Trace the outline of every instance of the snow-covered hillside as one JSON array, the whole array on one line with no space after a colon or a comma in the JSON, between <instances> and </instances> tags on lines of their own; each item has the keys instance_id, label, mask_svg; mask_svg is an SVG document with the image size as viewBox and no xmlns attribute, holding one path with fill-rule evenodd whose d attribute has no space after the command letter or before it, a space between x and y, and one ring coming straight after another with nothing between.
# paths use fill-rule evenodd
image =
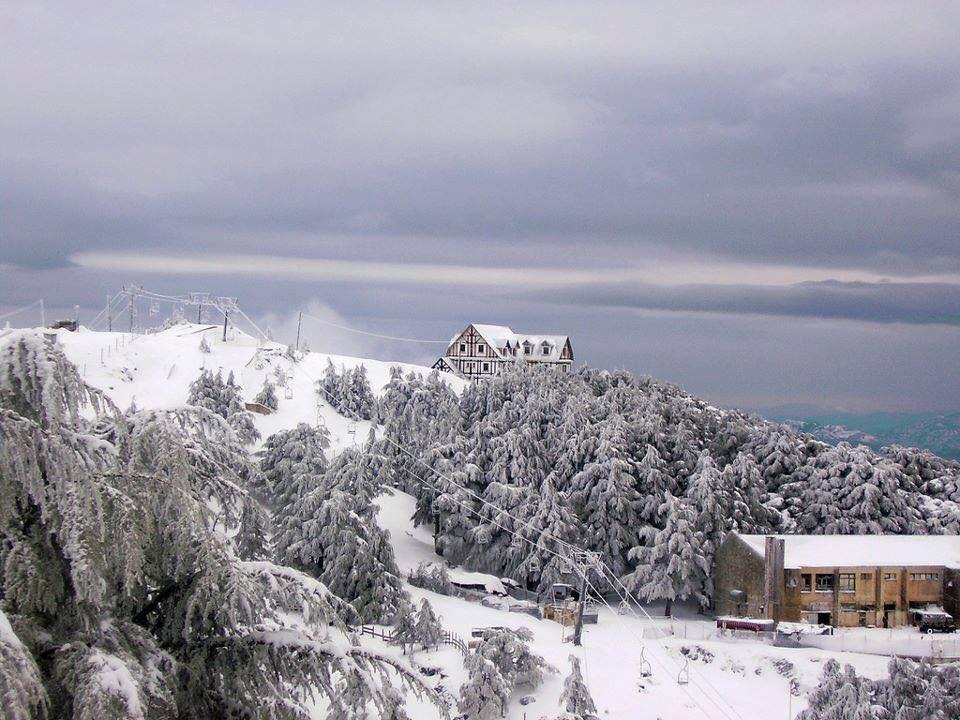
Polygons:
<instances>
[{"instance_id":1,"label":"snow-covered hillside","mask_svg":"<svg viewBox=\"0 0 960 720\"><path fill-rule=\"evenodd\" d=\"M320 419L330 431L331 452L364 440L371 425L366 421L351 421L336 413L326 401L319 401L314 386L329 361L349 369L361 364L365 366L374 394L379 393L388 378L391 367L400 366L406 372L429 373L431 369L420 366L309 352L296 364L284 355L287 346L276 342L260 341L231 326L224 343L222 327L214 325L180 324L155 334L143 335L89 331L83 328L77 332L57 331L58 342L89 384L104 391L122 409L134 403L141 408L163 409L184 405L189 387L203 369L222 371L225 376L232 372L247 401L251 401L267 378L275 380L277 367L285 375L288 388L277 388L280 409L270 415L254 415L255 424L263 439L278 430L295 426L299 421L315 425ZM447 381L458 388L463 382L454 376ZM206 339L210 353L200 350L201 339Z\"/></svg>"},{"instance_id":2,"label":"snow-covered hillside","mask_svg":"<svg viewBox=\"0 0 960 720\"><path fill-rule=\"evenodd\" d=\"M508 611L506 601L475 602L406 586L415 600L427 597L448 629L466 638L477 627L525 627L533 633L533 649L559 670L535 691L516 691L506 717L516 720L556 716L569 653L577 654L602 718L648 717L680 720L707 718L789 718L804 706L803 696L815 686L824 662L831 657L854 665L863 676L880 677L886 674L887 659L881 656L837 653L811 648L785 649L754 641L716 638L711 621L690 611L670 621L659 619L660 608L650 609L653 620L600 607L598 624L586 627L583 648L564 641L564 631L558 623ZM88 332L58 332L58 341L89 384L103 390L122 408L134 403L141 408L171 408L184 404L189 385L203 369L233 373L247 400L252 399L266 378L274 378L278 367L287 378L288 392L280 387L278 412L254 418L262 437L302 422L326 424L332 438L331 455L364 439L370 423L349 421L317 398L313 383L320 378L328 359L347 368L363 363L375 393L386 383L392 363L312 353L295 362L284 355L284 345L260 341L232 329L224 343L220 327L181 324L153 335ZM433 552L432 537L426 529L411 526L415 499L397 490L379 498L379 523L389 532L399 568L406 573L424 561L443 562ZM416 652L415 665L438 668L441 674L433 678L454 696L465 677L461 656L448 646L435 652ZM440 717L434 706L410 697L409 712L414 719ZM362 642L406 663L398 649L366 636ZM688 684L677 681L683 667L691 674ZM427 367L403 366L405 371L430 372ZM652 675L644 676L644 661L649 661ZM202 337L210 347L210 353L200 350ZM800 696L790 695L791 682L799 689ZM535 697L525 705L519 701L528 693ZM462 381L448 379L459 390Z\"/></svg>"}]
</instances>

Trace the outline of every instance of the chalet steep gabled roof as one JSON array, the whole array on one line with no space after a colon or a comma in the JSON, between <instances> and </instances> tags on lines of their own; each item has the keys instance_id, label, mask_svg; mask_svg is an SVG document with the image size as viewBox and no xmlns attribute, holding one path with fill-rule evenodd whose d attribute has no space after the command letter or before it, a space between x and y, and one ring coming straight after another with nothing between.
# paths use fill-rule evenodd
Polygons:
<instances>
[{"instance_id":1,"label":"chalet steep gabled roof","mask_svg":"<svg viewBox=\"0 0 960 720\"><path fill-rule=\"evenodd\" d=\"M784 540L784 567L794 569L806 567L814 568L849 567L892 567L903 566L960 568L960 536L950 535L773 535ZM738 536L759 557L764 557L766 535L753 535L730 533Z\"/></svg>"},{"instance_id":2,"label":"chalet steep gabled roof","mask_svg":"<svg viewBox=\"0 0 960 720\"><path fill-rule=\"evenodd\" d=\"M534 345L534 351L530 358L536 360L559 361L563 349L569 338L565 335L542 335L518 333L506 326L473 323L472 327L479 333L499 357L503 357L502 349L512 343L512 347L518 347L526 341ZM549 342L550 350L547 355L540 354L543 341ZM462 332L451 338L451 345L461 336Z\"/></svg>"}]
</instances>

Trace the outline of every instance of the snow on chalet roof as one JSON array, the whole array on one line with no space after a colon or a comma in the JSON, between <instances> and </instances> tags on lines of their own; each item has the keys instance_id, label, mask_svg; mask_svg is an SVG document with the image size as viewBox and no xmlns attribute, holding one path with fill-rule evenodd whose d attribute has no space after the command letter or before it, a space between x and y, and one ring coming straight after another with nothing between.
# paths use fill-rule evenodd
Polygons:
<instances>
[{"instance_id":1,"label":"snow on chalet roof","mask_svg":"<svg viewBox=\"0 0 960 720\"><path fill-rule=\"evenodd\" d=\"M960 569L960 536L945 535L775 535L785 541L785 568L820 567L844 567L867 566L882 567L905 566L939 566ZM764 554L766 535L738 535L761 558Z\"/></svg>"},{"instance_id":2,"label":"snow on chalet roof","mask_svg":"<svg viewBox=\"0 0 960 720\"><path fill-rule=\"evenodd\" d=\"M502 350L508 343L515 348L525 342L531 343L534 347L534 353L530 358L540 360L546 359L553 361L559 360L564 346L568 340L568 335L541 335L517 333L507 326L484 324L471 324L474 328L500 356L503 356ZM549 351L547 355L542 355L541 348L543 342L549 343ZM451 339L451 344L460 338L460 332Z\"/></svg>"}]
</instances>

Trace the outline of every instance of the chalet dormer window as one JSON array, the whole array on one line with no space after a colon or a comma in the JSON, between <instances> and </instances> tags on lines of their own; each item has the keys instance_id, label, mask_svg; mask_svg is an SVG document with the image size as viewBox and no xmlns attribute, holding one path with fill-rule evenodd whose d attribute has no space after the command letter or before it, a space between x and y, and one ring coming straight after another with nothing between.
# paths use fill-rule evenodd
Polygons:
<instances>
[{"instance_id":1,"label":"chalet dormer window","mask_svg":"<svg viewBox=\"0 0 960 720\"><path fill-rule=\"evenodd\" d=\"M542 354L546 356L550 354L551 345L547 342L543 342L541 346Z\"/></svg>"},{"instance_id":2,"label":"chalet dormer window","mask_svg":"<svg viewBox=\"0 0 960 720\"><path fill-rule=\"evenodd\" d=\"M533 346L532 344L528 342L524 342L523 347L525 356L526 355L531 355L533 352Z\"/></svg>"}]
</instances>

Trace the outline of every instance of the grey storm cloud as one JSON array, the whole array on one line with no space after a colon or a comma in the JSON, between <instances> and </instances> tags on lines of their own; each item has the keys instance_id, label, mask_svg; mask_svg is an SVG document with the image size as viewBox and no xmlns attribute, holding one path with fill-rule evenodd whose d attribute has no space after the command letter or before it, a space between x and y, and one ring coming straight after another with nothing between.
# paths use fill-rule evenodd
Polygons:
<instances>
[{"instance_id":1,"label":"grey storm cloud","mask_svg":"<svg viewBox=\"0 0 960 720\"><path fill-rule=\"evenodd\" d=\"M521 5L281 2L265 6L243 3L87 4L38 0L0 5L0 310L30 301L41 287L56 288L64 303L93 311L122 282L144 278L172 291L206 288L243 297L251 311L266 316L315 301L359 322L441 332L472 317L561 329L581 323L588 358L615 362L611 350L624 313L667 313L693 331L687 313L723 314L757 328L753 315L883 324L889 333L918 333L932 353L932 328L957 326L960 275L960 5L954 2L771 3L525 3ZM440 267L422 277L419 289L381 277L364 281L266 272L239 280L228 272L141 269L127 274L85 261L98 252L102 257L255 256L428 266L454 265L552 272L653 267L680 259L695 277L672 271L659 281L603 279L550 289L545 284L450 288ZM661 334L665 354L682 343L648 318L641 329ZM693 385L707 376L705 369L689 368ZM650 357L624 360L642 370Z\"/></svg>"},{"instance_id":2,"label":"grey storm cloud","mask_svg":"<svg viewBox=\"0 0 960 720\"><path fill-rule=\"evenodd\" d=\"M883 283L823 281L801 283L779 287L765 287L741 285L684 285L669 287L646 285L597 286L579 289L569 296L570 301L586 305L617 306L629 308L741 314L779 315L905 323L960 325L960 285L937 283Z\"/></svg>"}]
</instances>

